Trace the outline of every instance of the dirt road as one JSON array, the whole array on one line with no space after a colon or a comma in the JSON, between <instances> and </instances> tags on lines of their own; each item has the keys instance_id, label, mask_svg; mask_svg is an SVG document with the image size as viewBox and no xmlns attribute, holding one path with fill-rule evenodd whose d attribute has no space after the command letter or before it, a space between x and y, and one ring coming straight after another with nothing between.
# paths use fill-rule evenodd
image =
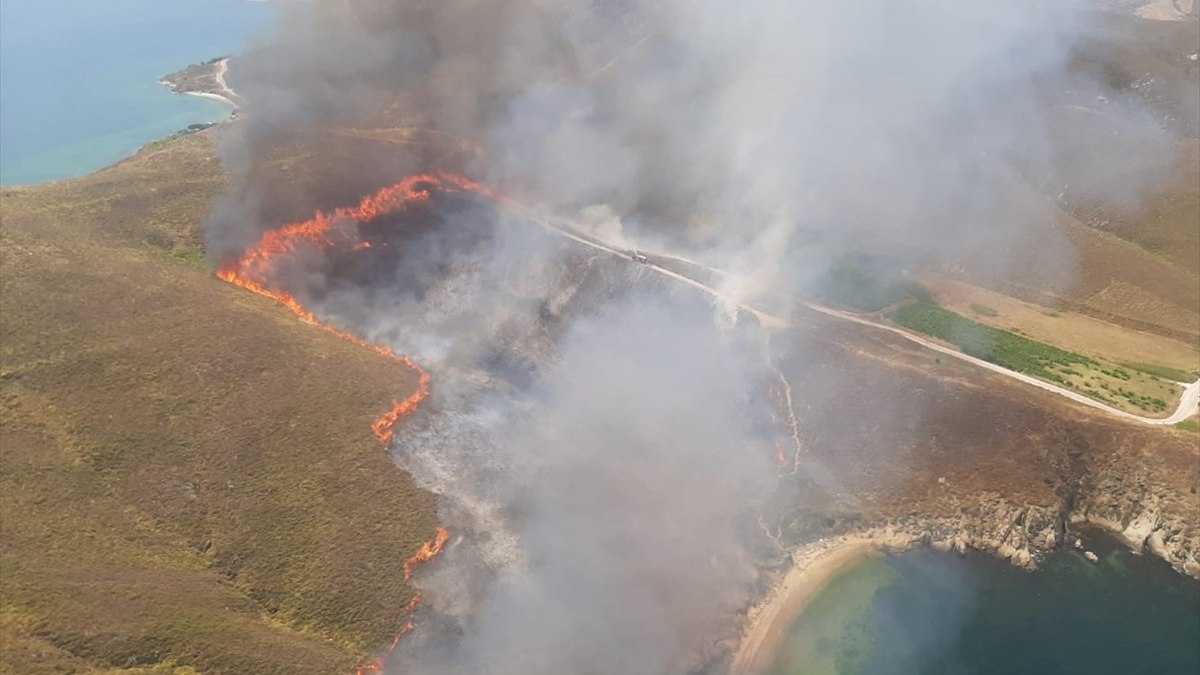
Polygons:
<instances>
[{"instance_id":1,"label":"dirt road","mask_svg":"<svg viewBox=\"0 0 1200 675\"><path fill-rule=\"evenodd\" d=\"M806 301L796 300L799 304L813 311L875 329L889 332L921 346L1052 393L1119 418L1147 425L1164 426L1177 424L1196 414L1200 401L1200 379L1191 383L1179 383L1184 389L1177 408L1170 416L1163 418L1141 416L1118 409L1074 391L969 355L900 328L863 317ZM654 262L651 258L676 261L697 267L719 276L728 276L725 272L692 260L655 251L627 251L600 241L590 236L582 236L570 228L543 218L533 219L547 229L589 247L614 255L635 260L647 268L702 290L729 306L749 312L766 328L784 328L789 325L787 321L748 304L725 296L718 290L698 280Z\"/></svg>"},{"instance_id":2,"label":"dirt road","mask_svg":"<svg viewBox=\"0 0 1200 675\"><path fill-rule=\"evenodd\" d=\"M216 63L216 67L214 73L214 79L219 90L218 95L224 98L237 108L241 108L241 98L228 84L226 80L229 64L229 58L224 58Z\"/></svg>"},{"instance_id":3,"label":"dirt road","mask_svg":"<svg viewBox=\"0 0 1200 675\"><path fill-rule=\"evenodd\" d=\"M1195 414L1200 400L1200 380L1188 384L1180 383L1184 390L1176 410L1167 418L1156 418L1141 416L1117 409L1079 393L1016 371L983 360L896 327L830 308L810 303L801 303L810 309L831 316L895 334L915 343L943 354L969 362L977 366L1021 381L1025 383L1062 396L1112 415L1150 425L1172 425L1185 420Z\"/></svg>"}]
</instances>

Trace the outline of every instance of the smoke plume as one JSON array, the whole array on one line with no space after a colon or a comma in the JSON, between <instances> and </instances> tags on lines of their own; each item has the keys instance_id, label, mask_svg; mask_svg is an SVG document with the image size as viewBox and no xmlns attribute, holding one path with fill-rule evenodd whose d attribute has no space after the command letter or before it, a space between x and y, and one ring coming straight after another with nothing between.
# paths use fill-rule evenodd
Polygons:
<instances>
[{"instance_id":1,"label":"smoke plume","mask_svg":"<svg viewBox=\"0 0 1200 675\"><path fill-rule=\"evenodd\" d=\"M763 357L764 326L730 308L773 291L819 286L838 255L864 249L886 253L898 267L957 264L1005 273L1018 266L1071 274L1070 250L1051 226L1058 209L1044 189L1054 184L1136 205L1139 183L1104 166L1117 160L1147 177L1166 164L1159 123L1138 102L1111 96L1104 111L1091 110L1106 86L1068 67L1071 46L1092 28L1091 15L1070 3L895 0L891 2L571 0L423 1L334 0L283 5L276 33L235 62L230 81L249 103L221 145L234 184L216 201L207 229L209 251L219 261L239 255L269 229L357 199L414 171L462 173L512 198L510 203L443 195L374 224L370 262L354 264L317 248L293 256L274 278L325 321L417 359L433 375L433 397L396 432L393 456L423 484L442 495L442 515L455 537L435 566L417 572L426 607L388 667L420 673L687 673L719 663L737 629L731 621L756 592L757 567L774 548L754 521L777 480L776 445L782 437L766 393L776 377ZM634 263L566 239L538 225L557 218L616 247L672 251L732 273L718 282L722 302ZM1068 135L1052 132L1081 100L1092 113ZM781 335L771 345L802 360L802 346Z\"/></svg>"}]
</instances>

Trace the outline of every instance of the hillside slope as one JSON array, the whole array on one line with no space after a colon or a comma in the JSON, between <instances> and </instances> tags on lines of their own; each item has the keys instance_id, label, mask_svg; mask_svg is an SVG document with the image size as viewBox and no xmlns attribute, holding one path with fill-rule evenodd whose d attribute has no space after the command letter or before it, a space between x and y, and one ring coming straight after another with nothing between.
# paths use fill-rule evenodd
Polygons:
<instances>
[{"instance_id":1,"label":"hillside slope","mask_svg":"<svg viewBox=\"0 0 1200 675\"><path fill-rule=\"evenodd\" d=\"M346 673L396 633L413 592L403 578L403 562L435 531L435 501L392 464L369 430L373 418L415 387L414 372L299 321L284 309L214 279L199 251L200 223L223 180L207 133L155 143L130 160L77 181L3 191L2 264L3 269L0 506L0 672L187 672Z\"/></svg>"}]
</instances>

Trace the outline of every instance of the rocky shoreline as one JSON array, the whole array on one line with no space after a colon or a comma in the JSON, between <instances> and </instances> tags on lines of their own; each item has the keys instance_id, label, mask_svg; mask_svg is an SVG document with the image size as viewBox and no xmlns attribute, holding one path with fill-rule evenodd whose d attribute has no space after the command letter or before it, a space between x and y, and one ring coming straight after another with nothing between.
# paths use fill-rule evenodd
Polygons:
<instances>
[{"instance_id":1,"label":"rocky shoreline","mask_svg":"<svg viewBox=\"0 0 1200 675\"><path fill-rule=\"evenodd\" d=\"M1200 505L1195 476L1167 461L1135 461L1124 451L1074 464L1057 483L1058 488L1048 503L1038 504L992 490L956 493L953 488L939 481L947 490L929 501L915 500L903 515L870 514L823 536L809 536L793 542L784 558L765 569L759 598L742 616L741 639L724 642L733 647L713 672L753 673L784 623L789 625L807 600L819 593L820 575L815 580L810 572L851 552L860 557L873 550L896 553L923 547L965 555L970 551L986 552L1027 570L1035 570L1047 554L1064 546L1077 548L1086 559L1096 563L1100 558L1084 547L1098 532L1112 537L1134 553L1159 557L1179 573L1200 580Z\"/></svg>"},{"instance_id":2,"label":"rocky shoreline","mask_svg":"<svg viewBox=\"0 0 1200 675\"><path fill-rule=\"evenodd\" d=\"M926 546L941 551L954 551L964 554L972 550L990 553L1025 569L1036 569L1041 557L1061 546L1076 542L1081 528L1100 530L1114 536L1136 554L1148 553L1162 559L1180 573L1200 580L1200 531L1182 515L1163 510L1167 499L1149 490L1139 498L1131 498L1128 492L1098 490L1080 498L1073 508L1014 504L994 493L981 495L975 503L964 503L955 515L939 516L920 515L888 520L876 526L855 530L850 536L872 539L884 550L900 551Z\"/></svg>"},{"instance_id":3,"label":"rocky shoreline","mask_svg":"<svg viewBox=\"0 0 1200 675\"><path fill-rule=\"evenodd\" d=\"M1161 558L1179 573L1200 580L1200 528L1186 510L1196 500L1181 500L1135 473L1118 477L1112 474L1074 496L1073 503L1044 506L1014 503L997 494L982 494L975 501L954 500L954 515L915 515L892 519L852 532L853 536L874 539L886 550L900 551L927 545L936 550L966 552L971 550L984 551L1027 569L1036 569L1041 557L1060 546L1074 544L1082 527L1111 534L1136 554L1148 554Z\"/></svg>"},{"instance_id":4,"label":"rocky shoreline","mask_svg":"<svg viewBox=\"0 0 1200 675\"><path fill-rule=\"evenodd\" d=\"M1045 555L1062 546L1081 548L1081 536L1099 531L1114 537L1136 554L1149 553L1165 561L1180 573L1200 580L1200 536L1195 523L1163 506L1177 501L1147 486L1144 479L1133 475L1099 481L1093 490L1076 495L1073 507L1016 504L995 493L983 493L974 500L952 500L957 507L954 515L928 515L912 514L853 529L848 532L803 543L790 551L786 567L768 573L775 578L769 591L746 610L742 638L732 652L720 661L729 663L730 673L757 673L756 662L770 646L771 634L781 632L780 623L790 624L807 600L819 593L820 587L797 587L811 570L817 569L831 559L849 554L860 557L872 550L897 553L923 547L966 555L970 550L989 553L1027 570L1035 570ZM798 591L803 596L800 607L784 608ZM1099 557L1084 549L1082 554L1095 564ZM822 585L828 580L820 574L813 584Z\"/></svg>"},{"instance_id":5,"label":"rocky shoreline","mask_svg":"<svg viewBox=\"0 0 1200 675\"><path fill-rule=\"evenodd\" d=\"M1076 504L1065 515L1067 526L1088 525L1113 534L1135 553L1147 552L1164 560L1180 573L1200 580L1200 527L1197 522L1197 494L1179 495L1148 479L1144 472L1108 472L1092 488L1080 494Z\"/></svg>"},{"instance_id":6,"label":"rocky shoreline","mask_svg":"<svg viewBox=\"0 0 1200 675\"><path fill-rule=\"evenodd\" d=\"M1045 554L1062 546L1077 546L1081 536L1098 531L1111 535L1135 554L1148 554L1163 560L1179 573L1200 580L1200 466L1193 451L1166 435L1159 432L1129 439L1109 453L1068 452L1067 461L1050 462L1042 471L1050 470L1053 475L1042 474L1042 481L1052 489L1039 499L1035 493L1015 494L1004 491L938 484L945 490L927 500L915 500L904 515L894 515L896 504L865 517L839 534L872 538L889 550L904 550L922 546L963 554L972 550L991 553L1022 568L1034 569ZM1024 480L1037 481L1035 474Z\"/></svg>"}]
</instances>

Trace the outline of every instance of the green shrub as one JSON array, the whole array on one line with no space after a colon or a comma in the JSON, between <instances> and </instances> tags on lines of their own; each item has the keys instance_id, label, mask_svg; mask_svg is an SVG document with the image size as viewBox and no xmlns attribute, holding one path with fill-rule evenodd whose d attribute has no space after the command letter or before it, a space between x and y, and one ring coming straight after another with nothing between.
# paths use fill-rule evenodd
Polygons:
<instances>
[{"instance_id":1,"label":"green shrub","mask_svg":"<svg viewBox=\"0 0 1200 675\"><path fill-rule=\"evenodd\" d=\"M919 302L900 307L891 314L891 318L902 326L945 340L959 347L965 353L1014 370L1062 383L1062 376L1052 371L1051 367L1066 368L1070 373L1078 374L1068 367L1072 365L1099 365L1092 359L1080 354L1070 352L1005 331L989 327L932 304Z\"/></svg>"},{"instance_id":2,"label":"green shrub","mask_svg":"<svg viewBox=\"0 0 1200 675\"><path fill-rule=\"evenodd\" d=\"M905 301L914 301L932 304L934 300L930 292L918 283L907 278L894 264L865 256L845 256L835 261L814 292L820 298L828 302L868 312L874 312Z\"/></svg>"},{"instance_id":3,"label":"green shrub","mask_svg":"<svg viewBox=\"0 0 1200 675\"><path fill-rule=\"evenodd\" d=\"M1157 377L1175 382L1190 382L1195 380L1198 375L1194 372L1189 372L1175 368L1146 363L1122 363L1121 365L1127 368L1145 373Z\"/></svg>"}]
</instances>

